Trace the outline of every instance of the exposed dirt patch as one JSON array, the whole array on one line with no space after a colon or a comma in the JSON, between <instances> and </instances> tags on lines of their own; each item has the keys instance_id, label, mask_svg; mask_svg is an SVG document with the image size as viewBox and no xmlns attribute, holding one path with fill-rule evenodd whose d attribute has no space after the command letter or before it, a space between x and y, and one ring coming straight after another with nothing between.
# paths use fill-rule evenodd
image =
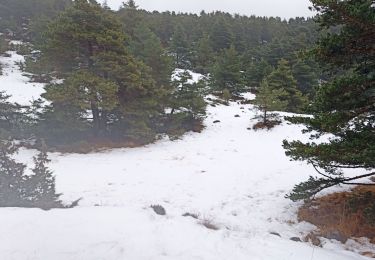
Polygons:
<instances>
[{"instance_id":1,"label":"exposed dirt patch","mask_svg":"<svg viewBox=\"0 0 375 260\"><path fill-rule=\"evenodd\" d=\"M344 243L350 238L367 237L370 241L370 242L375 244L375 216L374 212L375 206L375 187L371 186L361 186L355 188L351 191L331 194L314 200L306 204L299 209L298 216L299 221L306 221L316 225L319 229L316 235L331 239L335 239Z\"/></svg>"}]
</instances>

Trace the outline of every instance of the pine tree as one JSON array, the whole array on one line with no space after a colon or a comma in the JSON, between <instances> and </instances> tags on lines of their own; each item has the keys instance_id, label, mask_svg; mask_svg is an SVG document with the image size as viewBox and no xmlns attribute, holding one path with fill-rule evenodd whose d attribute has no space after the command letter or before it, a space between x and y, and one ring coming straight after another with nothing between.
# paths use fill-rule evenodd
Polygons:
<instances>
[{"instance_id":1,"label":"pine tree","mask_svg":"<svg viewBox=\"0 0 375 260\"><path fill-rule=\"evenodd\" d=\"M128 0L127 2L123 2L122 6L118 12L119 17L123 25L124 32L131 38L134 38L135 31L134 31L139 25L142 21L142 19L139 13L138 8L134 0Z\"/></svg>"},{"instance_id":2,"label":"pine tree","mask_svg":"<svg viewBox=\"0 0 375 260\"><path fill-rule=\"evenodd\" d=\"M199 73L206 74L209 72L209 69L212 65L214 55L215 56L211 43L209 36L206 33L196 44L195 49L194 47L195 52L193 57L192 59L194 70L195 71Z\"/></svg>"},{"instance_id":3,"label":"pine tree","mask_svg":"<svg viewBox=\"0 0 375 260\"><path fill-rule=\"evenodd\" d=\"M95 136L109 134L108 124L114 125L115 121L124 118L123 111L127 111L126 106L133 107L135 101L147 97L156 98L160 95L155 87L155 82L151 77L150 69L132 56L126 46L126 36L123 32L120 24L113 14L103 9L96 1L76 0L71 8L62 13L50 26L46 36L46 44L42 50L44 55L55 62L54 66L59 75L66 80L60 84L53 84L47 88L45 97L52 102L53 107L57 109L63 107L67 109L72 108L74 113L79 115L88 122L92 122L92 128ZM88 117L87 109L91 111L92 118Z\"/></svg>"},{"instance_id":4,"label":"pine tree","mask_svg":"<svg viewBox=\"0 0 375 260\"><path fill-rule=\"evenodd\" d=\"M222 54L218 58L212 69L211 82L211 87L215 90L221 91L228 88L232 95L238 95L245 91L244 76L242 71L241 60L233 45L228 49L224 50Z\"/></svg>"},{"instance_id":5,"label":"pine tree","mask_svg":"<svg viewBox=\"0 0 375 260\"><path fill-rule=\"evenodd\" d=\"M349 185L356 184L371 185L362 179L375 175L375 111L375 42L374 9L372 0L341 1L329 0L330 1L312 0L314 9L320 13L317 18L321 28L341 28L337 33L328 34L320 39L319 43L314 52L319 61L325 66L329 65L332 73L333 79L323 84L318 88L312 109L314 113L312 118L289 118L292 122L305 124L309 133L313 131L312 138L317 138L324 134L329 133L334 136L329 142L321 143L315 142L305 143L298 141L289 142L284 140L284 147L288 156L295 160L306 161L313 166L320 175L320 178L312 177L307 181L296 186L293 191L288 197L294 200L307 199L324 189L340 184ZM356 169L363 172L348 178L345 173L346 169Z\"/></svg>"},{"instance_id":6,"label":"pine tree","mask_svg":"<svg viewBox=\"0 0 375 260\"><path fill-rule=\"evenodd\" d=\"M266 60L262 59L259 61L252 61L245 69L245 79L246 85L250 87L251 88L258 88L263 79L270 74L273 70L272 66L266 61Z\"/></svg>"},{"instance_id":7,"label":"pine tree","mask_svg":"<svg viewBox=\"0 0 375 260\"><path fill-rule=\"evenodd\" d=\"M268 80L263 80L261 83L254 101L255 106L257 106L259 110L263 111L262 120L264 125L266 125L269 120L268 112L273 111L283 111L287 106L287 101L281 99L286 96L285 90L281 89L275 89L271 88L267 81Z\"/></svg>"},{"instance_id":8,"label":"pine tree","mask_svg":"<svg viewBox=\"0 0 375 260\"><path fill-rule=\"evenodd\" d=\"M34 159L35 166L33 170L33 175L26 175L25 173L26 165L15 161L12 156L18 152L19 147L12 142L8 141L0 141L0 207L33 207L45 209L58 208L66 208L59 199L60 194L56 194L55 187L55 179L51 172L46 165L49 161L46 150L42 150ZM78 202L77 200L74 205Z\"/></svg>"},{"instance_id":9,"label":"pine tree","mask_svg":"<svg viewBox=\"0 0 375 260\"><path fill-rule=\"evenodd\" d=\"M175 66L178 68L184 69L189 67L188 63L190 51L188 46L187 39L184 29L181 25L177 25L172 37L170 45L171 52L172 52L175 58Z\"/></svg>"},{"instance_id":10,"label":"pine tree","mask_svg":"<svg viewBox=\"0 0 375 260\"><path fill-rule=\"evenodd\" d=\"M234 41L234 37L231 29L226 19L221 17L215 21L210 31L210 35L211 45L214 51L218 53L222 51L223 50L228 49L230 48Z\"/></svg>"},{"instance_id":11,"label":"pine tree","mask_svg":"<svg viewBox=\"0 0 375 260\"><path fill-rule=\"evenodd\" d=\"M5 92L0 92L0 138L4 139L11 138L21 137L25 127L24 123L26 120L26 115L22 113L22 108L20 105L11 103L9 100L10 96L5 94Z\"/></svg>"},{"instance_id":12,"label":"pine tree","mask_svg":"<svg viewBox=\"0 0 375 260\"><path fill-rule=\"evenodd\" d=\"M5 141L0 141L0 207L22 207L26 206L25 198L26 196L25 186L26 178L24 172L26 167L23 163L18 163L11 157L18 151L18 147L11 142Z\"/></svg>"},{"instance_id":13,"label":"pine tree","mask_svg":"<svg viewBox=\"0 0 375 260\"><path fill-rule=\"evenodd\" d=\"M61 202L59 198L62 195L56 193L55 182L55 178L51 170L46 165L51 161L48 159L47 150L45 145L42 141L42 149L38 155L34 157L34 168L32 169L33 175L29 176L26 183L27 184L25 189L28 202L34 207L42 208L43 209L60 208L64 207Z\"/></svg>"},{"instance_id":14,"label":"pine tree","mask_svg":"<svg viewBox=\"0 0 375 260\"><path fill-rule=\"evenodd\" d=\"M189 71L182 71L175 76L176 78L173 82L174 89L171 96L169 102L171 109L171 116L177 113L184 114L184 116L193 119L198 119L202 118L205 114L206 104L203 97L202 88L201 84L197 83L191 83L192 77Z\"/></svg>"},{"instance_id":15,"label":"pine tree","mask_svg":"<svg viewBox=\"0 0 375 260\"><path fill-rule=\"evenodd\" d=\"M267 81L272 89L285 90L285 94L282 98L283 101L287 101L288 103L286 111L291 112L301 112L304 107L306 106L307 100L303 95L297 88L297 82L293 76L289 63L285 59L281 59L278 63L277 68L267 77Z\"/></svg>"},{"instance_id":16,"label":"pine tree","mask_svg":"<svg viewBox=\"0 0 375 260\"><path fill-rule=\"evenodd\" d=\"M134 37L130 43L130 50L133 55L137 58L144 62L147 66L151 68L151 77L155 80L157 85L166 87L170 84L170 80L172 72L172 61L163 48L160 39L149 29L145 23L140 23L134 30Z\"/></svg>"},{"instance_id":17,"label":"pine tree","mask_svg":"<svg viewBox=\"0 0 375 260\"><path fill-rule=\"evenodd\" d=\"M315 68L317 67L315 63L306 57L302 57L298 58L296 63L292 66L293 75L295 78L297 82L298 88L302 93L306 95L311 94L309 95L313 94L315 88L318 86L319 82L318 73L316 69Z\"/></svg>"}]
</instances>

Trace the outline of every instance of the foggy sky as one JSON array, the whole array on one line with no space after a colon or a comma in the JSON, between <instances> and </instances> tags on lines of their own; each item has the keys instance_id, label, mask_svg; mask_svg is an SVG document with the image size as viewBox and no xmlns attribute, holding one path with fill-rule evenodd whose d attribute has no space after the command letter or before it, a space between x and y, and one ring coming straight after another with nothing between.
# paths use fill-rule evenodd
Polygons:
<instances>
[{"instance_id":1,"label":"foggy sky","mask_svg":"<svg viewBox=\"0 0 375 260\"><path fill-rule=\"evenodd\" d=\"M308 9L310 2L307 0L136 0L137 5L142 9L145 9L151 11L155 10L160 11L167 11L165 10L180 12L188 12L199 13L202 9L207 12L219 10L234 14L235 13L246 15L269 16L278 16L284 18L303 16L305 17L314 15ZM106 0L110 7L117 10L121 3L127 0Z\"/></svg>"}]
</instances>

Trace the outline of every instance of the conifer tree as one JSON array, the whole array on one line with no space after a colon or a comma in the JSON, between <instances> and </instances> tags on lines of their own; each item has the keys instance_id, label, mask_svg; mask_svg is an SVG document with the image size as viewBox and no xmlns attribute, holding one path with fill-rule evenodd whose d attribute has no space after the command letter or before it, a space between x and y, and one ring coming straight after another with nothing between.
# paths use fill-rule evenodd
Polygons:
<instances>
[{"instance_id":1,"label":"conifer tree","mask_svg":"<svg viewBox=\"0 0 375 260\"><path fill-rule=\"evenodd\" d=\"M21 207L26 206L25 198L26 196L25 186L26 178L24 174L24 171L26 167L23 163L18 163L11 157L18 151L18 147L11 142L5 141L0 141L0 207Z\"/></svg>"},{"instance_id":2,"label":"conifer tree","mask_svg":"<svg viewBox=\"0 0 375 260\"><path fill-rule=\"evenodd\" d=\"M159 94L155 88L155 82L151 77L149 68L132 56L126 46L126 37L118 20L109 12L103 9L96 1L76 0L71 8L62 13L49 27L46 37L46 44L42 50L44 55L54 61L54 65L59 76L66 79L63 83L53 84L47 88L45 97L50 100L55 108L63 107L76 109L79 115L88 121L92 120L92 128L95 135L106 135L108 131L108 125L116 120L120 120L124 117L123 112L127 106L133 106L137 99L144 99L145 97L156 98ZM87 109L91 111L92 119L88 117Z\"/></svg>"},{"instance_id":3,"label":"conifer tree","mask_svg":"<svg viewBox=\"0 0 375 260\"><path fill-rule=\"evenodd\" d=\"M314 90L318 85L319 83L318 72L316 68L317 67L315 63L306 57L302 57L298 58L296 63L292 66L293 76L294 76L296 80L298 85L298 89L305 95L309 94L313 94Z\"/></svg>"},{"instance_id":4,"label":"conifer tree","mask_svg":"<svg viewBox=\"0 0 375 260\"><path fill-rule=\"evenodd\" d=\"M24 129L24 123L26 120L26 116L22 112L22 108L20 105L11 103L9 100L10 96L5 94L5 92L0 92L0 138L4 139L11 138L20 137Z\"/></svg>"},{"instance_id":5,"label":"conifer tree","mask_svg":"<svg viewBox=\"0 0 375 260\"><path fill-rule=\"evenodd\" d=\"M60 195L55 192L55 179L51 171L47 168L46 164L50 162L45 149L40 152L38 156L34 157L35 166L33 169L33 175L26 175L25 173L26 165L15 161L12 156L18 152L19 147L12 142L8 141L0 141L0 207L35 207L44 209L59 208L66 208L59 199ZM74 205L78 202L77 200Z\"/></svg>"},{"instance_id":6,"label":"conifer tree","mask_svg":"<svg viewBox=\"0 0 375 260\"><path fill-rule=\"evenodd\" d=\"M266 60L262 59L259 61L252 61L245 69L245 79L246 85L250 87L251 88L258 88L265 77L269 75L273 70L272 66L266 61Z\"/></svg>"},{"instance_id":7,"label":"conifer tree","mask_svg":"<svg viewBox=\"0 0 375 260\"><path fill-rule=\"evenodd\" d=\"M183 69L188 67L189 46L188 48L188 46L186 34L185 35L184 29L181 25L177 25L171 40L170 47L171 50L175 58L175 67Z\"/></svg>"},{"instance_id":8,"label":"conifer tree","mask_svg":"<svg viewBox=\"0 0 375 260\"><path fill-rule=\"evenodd\" d=\"M193 119L198 119L205 115L206 104L204 100L203 95L202 85L199 83L191 83L192 78L191 74L187 71L183 70L175 76L176 78L173 82L174 89L171 96L170 101L171 111L171 115L178 113L181 113Z\"/></svg>"},{"instance_id":9,"label":"conifer tree","mask_svg":"<svg viewBox=\"0 0 375 260\"><path fill-rule=\"evenodd\" d=\"M158 86L169 86L172 72L172 61L163 48L160 39L149 29L145 23L140 23L134 30L134 36L130 43L130 50L133 55L137 58L144 62L147 66L151 68L151 76L156 82Z\"/></svg>"},{"instance_id":10,"label":"conifer tree","mask_svg":"<svg viewBox=\"0 0 375 260\"><path fill-rule=\"evenodd\" d=\"M216 20L212 26L210 33L210 38L212 47L214 51L218 53L222 51L223 50L228 49L233 45L234 37L230 27L226 19L221 17Z\"/></svg>"},{"instance_id":11,"label":"conifer tree","mask_svg":"<svg viewBox=\"0 0 375 260\"><path fill-rule=\"evenodd\" d=\"M300 112L306 106L307 100L303 95L297 88L297 82L293 76L289 63L285 59L281 59L278 63L277 67L267 78L268 83L272 89L285 90L285 94L282 98L282 100L287 101L288 104L286 110L289 112Z\"/></svg>"},{"instance_id":12,"label":"conifer tree","mask_svg":"<svg viewBox=\"0 0 375 260\"><path fill-rule=\"evenodd\" d=\"M242 71L241 60L233 45L228 49L224 50L222 53L217 59L212 69L211 81L211 85L214 90L221 90L228 89L232 95L238 95L245 90L244 80L244 76Z\"/></svg>"},{"instance_id":13,"label":"conifer tree","mask_svg":"<svg viewBox=\"0 0 375 260\"><path fill-rule=\"evenodd\" d=\"M137 28L142 21L142 19L140 15L138 10L138 6L135 2L134 0L128 0L127 2L123 2L123 5L121 6L119 12L118 10L119 17L123 24L123 27L125 34L131 38L134 38L135 34L135 28Z\"/></svg>"},{"instance_id":14,"label":"conifer tree","mask_svg":"<svg viewBox=\"0 0 375 260\"><path fill-rule=\"evenodd\" d=\"M309 180L296 186L293 191L288 197L293 200L308 199L324 189L337 185L350 185L354 184L371 185L364 178L375 175L375 38L375 21L373 1L369 0L344 1L328 0L311 0L314 8L319 14L317 18L322 29L339 29L338 33L330 33L320 39L319 43L314 52L319 61L325 66L329 65L333 79L323 84L318 88L312 109L314 113L312 118L289 118L292 122L306 124L308 132L313 132L311 138L318 138L324 134L329 133L335 137L330 138L329 142L322 143L316 142L305 143L298 141L289 142L284 140L284 147L288 156L295 160L306 161L316 169L320 177L310 177ZM358 174L348 177L345 172L349 169L357 169Z\"/></svg>"},{"instance_id":15,"label":"conifer tree","mask_svg":"<svg viewBox=\"0 0 375 260\"><path fill-rule=\"evenodd\" d=\"M213 58L215 55L212 47L210 43L211 43L209 36L206 33L196 44L195 52L193 58L192 62L193 62L194 71L198 72L199 73L206 74L209 72L209 68L212 66Z\"/></svg>"},{"instance_id":16,"label":"conifer tree","mask_svg":"<svg viewBox=\"0 0 375 260\"><path fill-rule=\"evenodd\" d=\"M261 83L256 96L254 103L258 108L260 110L263 112L262 119L264 125L266 125L268 121L270 121L268 114L268 112L273 111L283 111L287 106L287 101L281 99L286 96L285 90L281 89L272 89L265 78Z\"/></svg>"},{"instance_id":17,"label":"conifer tree","mask_svg":"<svg viewBox=\"0 0 375 260\"><path fill-rule=\"evenodd\" d=\"M51 170L46 166L50 161L47 154L47 149L43 141L41 150L39 154L33 158L34 162L34 168L32 169L33 175L29 176L27 180L25 189L28 202L34 207L45 209L58 208L64 207L61 202L59 198L62 195L56 193L55 182L55 178Z\"/></svg>"}]
</instances>

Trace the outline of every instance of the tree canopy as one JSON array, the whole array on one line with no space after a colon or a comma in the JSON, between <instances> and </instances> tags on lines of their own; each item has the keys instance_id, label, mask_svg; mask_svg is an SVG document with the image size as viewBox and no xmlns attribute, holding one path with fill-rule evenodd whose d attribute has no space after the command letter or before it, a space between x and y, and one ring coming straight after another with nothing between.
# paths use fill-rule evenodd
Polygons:
<instances>
[{"instance_id":1,"label":"tree canopy","mask_svg":"<svg viewBox=\"0 0 375 260\"><path fill-rule=\"evenodd\" d=\"M295 160L307 161L317 170L321 177L317 178L312 177L306 182L296 186L293 193L289 197L294 200L309 198L325 188L340 184L356 184L371 185L361 179L375 175L375 57L375 14L372 0L343 1L329 0L312 0L314 9L319 12L317 20L322 28L338 28L337 33L328 33L320 39L314 53L320 62L329 66L332 79L324 83L318 88L312 108L313 118L290 118L292 122L305 124L308 131L313 133L311 137L316 138L328 133L334 136L329 142L315 142L305 143L298 141L290 142L284 141L284 147L288 156ZM347 177L344 172L350 169L355 169L363 171L353 177Z\"/></svg>"}]
</instances>

